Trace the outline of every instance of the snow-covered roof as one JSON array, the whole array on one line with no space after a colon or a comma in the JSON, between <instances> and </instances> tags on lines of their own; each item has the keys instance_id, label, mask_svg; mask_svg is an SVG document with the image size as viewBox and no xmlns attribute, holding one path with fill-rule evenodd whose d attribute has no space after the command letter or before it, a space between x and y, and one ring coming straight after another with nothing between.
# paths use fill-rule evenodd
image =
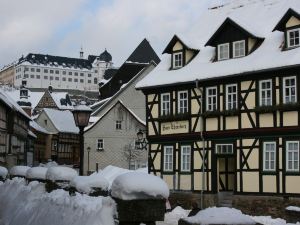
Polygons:
<instances>
[{"instance_id":1,"label":"snow-covered roof","mask_svg":"<svg viewBox=\"0 0 300 225\"><path fill-rule=\"evenodd\" d=\"M50 93L50 94L58 108L62 110L67 109L71 109L69 110L73 109L73 106L69 104L66 105L62 104L61 99L66 99L68 94L67 92L54 92Z\"/></svg>"},{"instance_id":2,"label":"snow-covered roof","mask_svg":"<svg viewBox=\"0 0 300 225\"><path fill-rule=\"evenodd\" d=\"M0 177L2 178L6 178L6 175L7 177L8 172L7 168L0 166Z\"/></svg>"},{"instance_id":3,"label":"snow-covered roof","mask_svg":"<svg viewBox=\"0 0 300 225\"><path fill-rule=\"evenodd\" d=\"M76 187L77 190L81 192L86 193L88 194L92 192L92 188L102 188L100 189L104 191L108 190L109 184L108 180L103 176L99 173L95 172L89 176L78 176L73 179L70 183L71 186Z\"/></svg>"},{"instance_id":4,"label":"snow-covered roof","mask_svg":"<svg viewBox=\"0 0 300 225\"><path fill-rule=\"evenodd\" d=\"M44 180L46 179L46 175L48 168L44 167L33 167L29 169L28 169L26 173L26 178L31 179L37 179Z\"/></svg>"},{"instance_id":5,"label":"snow-covered roof","mask_svg":"<svg viewBox=\"0 0 300 225\"><path fill-rule=\"evenodd\" d=\"M60 166L56 166L48 168L46 175L46 179L48 180L55 181L70 181L75 178L75 177L79 175L77 174L76 170L73 169L68 167Z\"/></svg>"},{"instance_id":6,"label":"snow-covered roof","mask_svg":"<svg viewBox=\"0 0 300 225\"><path fill-rule=\"evenodd\" d=\"M25 166L15 166L11 168L9 172L11 174L9 175L17 176L21 176L25 177L27 172L30 168L31 167Z\"/></svg>"},{"instance_id":7,"label":"snow-covered roof","mask_svg":"<svg viewBox=\"0 0 300 225\"><path fill-rule=\"evenodd\" d=\"M111 194L113 197L125 200L141 199L158 198L162 198L167 199L169 196L169 189L166 183L159 177L150 174L138 172L134 172L130 173L126 173L119 176L114 180L111 189Z\"/></svg>"},{"instance_id":8,"label":"snow-covered roof","mask_svg":"<svg viewBox=\"0 0 300 225\"><path fill-rule=\"evenodd\" d=\"M190 31L183 34L177 34L189 46L201 50L191 62L182 68L175 70L170 70L171 58L171 54L164 54L160 64L148 75L135 86L140 89L166 85L172 85L191 82L198 80L203 80L217 78L227 76L279 68L300 65L300 48L297 48L282 52L281 47L284 40L284 33L277 31L272 32L273 29L290 7L300 13L300 0L231 0L222 6L204 11L199 17L197 23L191 24ZM205 45L219 27L228 17L248 31L264 39L261 45L252 53L244 57L214 62L211 61L215 54L215 48L209 46L205 47Z\"/></svg>"},{"instance_id":9,"label":"snow-covered roof","mask_svg":"<svg viewBox=\"0 0 300 225\"><path fill-rule=\"evenodd\" d=\"M49 118L54 125L56 129L60 132L69 133L79 133L79 131L78 127L76 127L73 115L71 111L67 110L63 111L54 109L46 108L43 109L43 110Z\"/></svg>"},{"instance_id":10,"label":"snow-covered roof","mask_svg":"<svg viewBox=\"0 0 300 225\"><path fill-rule=\"evenodd\" d=\"M30 122L30 127L31 127L35 130L42 133L48 134L52 133L46 130L46 129L42 127L37 123L33 120L31 121Z\"/></svg>"},{"instance_id":11,"label":"snow-covered roof","mask_svg":"<svg viewBox=\"0 0 300 225\"><path fill-rule=\"evenodd\" d=\"M28 130L28 135L34 138L38 138L37 137L31 130Z\"/></svg>"},{"instance_id":12,"label":"snow-covered roof","mask_svg":"<svg viewBox=\"0 0 300 225\"><path fill-rule=\"evenodd\" d=\"M12 99L8 94L1 89L0 90L0 99L9 107L13 110L18 112L28 119L31 120L31 119L25 111L19 106L17 102Z\"/></svg>"}]
</instances>

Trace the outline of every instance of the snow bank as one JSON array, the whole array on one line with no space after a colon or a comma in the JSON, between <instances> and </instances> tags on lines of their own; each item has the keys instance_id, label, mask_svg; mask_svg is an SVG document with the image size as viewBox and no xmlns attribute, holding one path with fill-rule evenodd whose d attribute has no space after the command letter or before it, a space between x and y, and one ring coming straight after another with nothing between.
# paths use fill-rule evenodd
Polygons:
<instances>
[{"instance_id":1,"label":"snow bank","mask_svg":"<svg viewBox=\"0 0 300 225\"><path fill-rule=\"evenodd\" d=\"M92 192L92 188L100 188L104 191L108 190L109 184L109 183L106 178L105 178L100 174L95 172L89 176L78 176L73 179L70 184L71 186L76 187L77 190L81 192L86 193L88 194Z\"/></svg>"},{"instance_id":2,"label":"snow bank","mask_svg":"<svg viewBox=\"0 0 300 225\"><path fill-rule=\"evenodd\" d=\"M74 169L68 167L60 166L56 166L48 168L46 175L46 179L48 180L55 181L70 181L75 178L78 174L77 173Z\"/></svg>"},{"instance_id":3,"label":"snow bank","mask_svg":"<svg viewBox=\"0 0 300 225\"><path fill-rule=\"evenodd\" d=\"M15 176L21 176L25 177L27 172L30 168L31 167L25 166L15 166L11 168L10 171L10 175Z\"/></svg>"},{"instance_id":4,"label":"snow bank","mask_svg":"<svg viewBox=\"0 0 300 225\"><path fill-rule=\"evenodd\" d=\"M233 208L221 207L219 208L215 207L211 207L213 208L208 208L203 210L199 212L194 216L192 217L188 217L183 220L185 220L191 223L206 224L254 224L257 222L249 216L245 215L239 210Z\"/></svg>"},{"instance_id":5,"label":"snow bank","mask_svg":"<svg viewBox=\"0 0 300 225\"><path fill-rule=\"evenodd\" d=\"M26 174L26 178L31 179L37 179L44 180L46 179L46 175L48 168L44 167L34 167L29 169L28 169Z\"/></svg>"},{"instance_id":6,"label":"snow bank","mask_svg":"<svg viewBox=\"0 0 300 225\"><path fill-rule=\"evenodd\" d=\"M136 172L132 172L130 173L122 174L115 179L111 187L111 195L114 197L125 200L141 199L158 198L163 198L167 199L169 195L169 189L166 183L160 178L156 176L144 173Z\"/></svg>"},{"instance_id":7,"label":"snow bank","mask_svg":"<svg viewBox=\"0 0 300 225\"><path fill-rule=\"evenodd\" d=\"M81 225L85 224L92 225L114 225L115 203L110 197L90 197L86 195L77 194L74 196L69 196L68 192L61 190L56 190L50 193L46 193L44 184L34 181L27 186L25 180L21 178L14 178L13 180L9 180L0 185L0 224L27 225Z\"/></svg>"},{"instance_id":8,"label":"snow bank","mask_svg":"<svg viewBox=\"0 0 300 225\"><path fill-rule=\"evenodd\" d=\"M4 167L0 166L0 177L5 178L6 178L7 174L8 174L8 170Z\"/></svg>"},{"instance_id":9,"label":"snow bank","mask_svg":"<svg viewBox=\"0 0 300 225\"><path fill-rule=\"evenodd\" d=\"M300 207L293 206L289 206L285 208L287 209L285 210L294 211L300 212Z\"/></svg>"},{"instance_id":10,"label":"snow bank","mask_svg":"<svg viewBox=\"0 0 300 225\"><path fill-rule=\"evenodd\" d=\"M172 211L165 214L165 223L163 224L171 225L178 224L179 219L184 218L186 218L188 215L190 211L191 210L186 210L179 206L178 206L172 210Z\"/></svg>"}]
</instances>

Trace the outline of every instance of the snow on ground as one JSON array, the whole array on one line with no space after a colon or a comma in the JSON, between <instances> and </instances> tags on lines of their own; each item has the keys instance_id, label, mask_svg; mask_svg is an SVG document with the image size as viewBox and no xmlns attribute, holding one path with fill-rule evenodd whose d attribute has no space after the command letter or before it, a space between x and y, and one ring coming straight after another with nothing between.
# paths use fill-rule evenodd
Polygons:
<instances>
[{"instance_id":1,"label":"snow on ground","mask_svg":"<svg viewBox=\"0 0 300 225\"><path fill-rule=\"evenodd\" d=\"M294 211L300 212L300 207L293 206L289 206L285 208L287 209L285 210Z\"/></svg>"},{"instance_id":2,"label":"snow on ground","mask_svg":"<svg viewBox=\"0 0 300 225\"><path fill-rule=\"evenodd\" d=\"M48 180L57 181L70 181L78 175L76 170L73 169L68 167L62 166L55 166L48 168L46 175L46 179Z\"/></svg>"},{"instance_id":3,"label":"snow on ground","mask_svg":"<svg viewBox=\"0 0 300 225\"><path fill-rule=\"evenodd\" d=\"M37 179L44 180L46 179L46 175L48 168L44 167L33 167L29 169L28 169L26 174L26 178L33 179Z\"/></svg>"},{"instance_id":4,"label":"snow on ground","mask_svg":"<svg viewBox=\"0 0 300 225\"><path fill-rule=\"evenodd\" d=\"M0 166L0 177L5 178L6 178L7 174L8 174L8 170L4 167Z\"/></svg>"},{"instance_id":5,"label":"snow on ground","mask_svg":"<svg viewBox=\"0 0 300 225\"><path fill-rule=\"evenodd\" d=\"M186 210L179 206L178 206L172 210L172 211L165 214L165 218L164 222L156 222L157 225L174 225L178 224L178 221L179 219L187 217L190 211L191 210Z\"/></svg>"},{"instance_id":6,"label":"snow on ground","mask_svg":"<svg viewBox=\"0 0 300 225\"><path fill-rule=\"evenodd\" d=\"M114 197L125 200L140 199L158 198L162 198L167 199L169 196L169 189L166 183L159 177L149 174L138 172L133 172L120 175L114 180L111 189L111 195Z\"/></svg>"},{"instance_id":7,"label":"snow on ground","mask_svg":"<svg viewBox=\"0 0 300 225\"><path fill-rule=\"evenodd\" d=\"M27 172L27 171L31 168L27 166L15 166L11 168L9 174L15 176L21 176L25 177Z\"/></svg>"},{"instance_id":8,"label":"snow on ground","mask_svg":"<svg viewBox=\"0 0 300 225\"><path fill-rule=\"evenodd\" d=\"M108 180L105 178L100 174L96 172L88 176L78 176L73 179L70 183L71 186L76 187L77 190L81 192L89 194L92 190L92 188L100 188L104 191L108 190L109 184Z\"/></svg>"},{"instance_id":9,"label":"snow on ground","mask_svg":"<svg viewBox=\"0 0 300 225\"><path fill-rule=\"evenodd\" d=\"M57 190L46 194L44 184L34 181L27 186L25 180L21 178L15 178L12 180L8 180L4 183L0 185L0 225L6 225L10 224L17 225L80 225L84 224L93 225L114 225L113 217L115 213L115 202L109 197L90 197L86 195L77 194L74 196L69 196L69 193L62 190Z\"/></svg>"}]
</instances>

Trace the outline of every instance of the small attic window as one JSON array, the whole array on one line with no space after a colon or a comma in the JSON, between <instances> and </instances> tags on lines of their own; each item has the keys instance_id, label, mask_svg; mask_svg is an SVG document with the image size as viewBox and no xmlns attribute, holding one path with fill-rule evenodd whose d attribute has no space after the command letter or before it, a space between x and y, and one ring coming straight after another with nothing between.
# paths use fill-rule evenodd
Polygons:
<instances>
[{"instance_id":1,"label":"small attic window","mask_svg":"<svg viewBox=\"0 0 300 225\"><path fill-rule=\"evenodd\" d=\"M245 56L245 40L243 40L239 41L233 42L233 58L236 58Z\"/></svg>"},{"instance_id":2,"label":"small attic window","mask_svg":"<svg viewBox=\"0 0 300 225\"><path fill-rule=\"evenodd\" d=\"M298 28L296 29L288 30L287 33L287 46L288 48L299 47L300 43L300 38L299 36L300 32L300 28Z\"/></svg>"},{"instance_id":3,"label":"small attic window","mask_svg":"<svg viewBox=\"0 0 300 225\"><path fill-rule=\"evenodd\" d=\"M218 60L224 60L229 59L229 43L226 43L218 45Z\"/></svg>"},{"instance_id":4,"label":"small attic window","mask_svg":"<svg viewBox=\"0 0 300 225\"><path fill-rule=\"evenodd\" d=\"M179 68L181 68L183 65L183 53L181 52L175 52L177 53L173 53L173 67L174 69Z\"/></svg>"}]
</instances>

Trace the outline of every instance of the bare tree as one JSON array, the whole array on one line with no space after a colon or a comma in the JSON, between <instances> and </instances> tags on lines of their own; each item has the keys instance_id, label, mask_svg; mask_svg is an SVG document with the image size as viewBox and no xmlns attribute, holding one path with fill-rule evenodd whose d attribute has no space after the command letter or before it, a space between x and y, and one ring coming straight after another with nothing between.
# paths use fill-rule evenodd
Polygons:
<instances>
[{"instance_id":1,"label":"bare tree","mask_svg":"<svg viewBox=\"0 0 300 225\"><path fill-rule=\"evenodd\" d=\"M136 148L134 143L131 143L124 146L124 155L128 163L128 169L130 169L130 164L131 162L136 160L140 158L141 158L142 151Z\"/></svg>"}]
</instances>

